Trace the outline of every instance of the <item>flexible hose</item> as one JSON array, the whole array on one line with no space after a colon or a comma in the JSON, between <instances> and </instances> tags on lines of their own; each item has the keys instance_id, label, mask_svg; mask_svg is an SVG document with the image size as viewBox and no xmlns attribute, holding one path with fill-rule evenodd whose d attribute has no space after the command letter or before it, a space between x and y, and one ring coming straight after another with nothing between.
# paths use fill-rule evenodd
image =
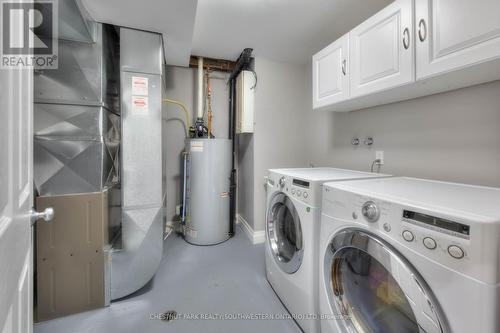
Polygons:
<instances>
[{"instance_id":1,"label":"flexible hose","mask_svg":"<svg viewBox=\"0 0 500 333\"><path fill-rule=\"evenodd\" d=\"M191 127L189 117L189 112L184 104L178 101L170 99L165 98L163 101L165 103L175 104L174 105L180 106L185 113L186 117L186 123L187 131L189 134L189 128Z\"/></svg>"}]
</instances>

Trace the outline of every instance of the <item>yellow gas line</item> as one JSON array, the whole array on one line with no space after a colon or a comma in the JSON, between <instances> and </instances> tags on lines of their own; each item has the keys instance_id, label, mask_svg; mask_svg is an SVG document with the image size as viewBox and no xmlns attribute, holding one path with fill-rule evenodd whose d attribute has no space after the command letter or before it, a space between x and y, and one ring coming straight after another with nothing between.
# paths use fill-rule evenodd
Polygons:
<instances>
[{"instance_id":1,"label":"yellow gas line","mask_svg":"<svg viewBox=\"0 0 500 333\"><path fill-rule=\"evenodd\" d=\"M164 98L163 101L164 103L168 103L180 106L185 113L186 117L186 121L187 131L189 134L190 123L189 116L189 112L184 104L178 101L166 98Z\"/></svg>"}]
</instances>

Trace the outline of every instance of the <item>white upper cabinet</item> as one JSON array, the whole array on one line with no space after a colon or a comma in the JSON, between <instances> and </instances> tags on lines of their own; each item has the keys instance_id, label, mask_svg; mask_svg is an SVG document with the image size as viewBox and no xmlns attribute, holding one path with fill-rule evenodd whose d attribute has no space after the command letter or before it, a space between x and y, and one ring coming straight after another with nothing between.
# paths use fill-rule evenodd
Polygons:
<instances>
[{"instance_id":1,"label":"white upper cabinet","mask_svg":"<svg viewBox=\"0 0 500 333\"><path fill-rule=\"evenodd\" d=\"M335 111L350 111L433 94L500 79L500 0L396 0L348 33L348 34L313 56L313 108Z\"/></svg>"},{"instance_id":2,"label":"white upper cabinet","mask_svg":"<svg viewBox=\"0 0 500 333\"><path fill-rule=\"evenodd\" d=\"M349 50L349 38L347 34L321 51L314 55L312 60L313 86L313 108L317 109L345 100L349 98L349 64L348 60Z\"/></svg>"},{"instance_id":3,"label":"white upper cabinet","mask_svg":"<svg viewBox=\"0 0 500 333\"><path fill-rule=\"evenodd\" d=\"M416 50L417 56L417 79L427 78L439 74L459 69L500 57L500 0L417 0L415 17L417 44Z\"/></svg>"},{"instance_id":4,"label":"white upper cabinet","mask_svg":"<svg viewBox=\"0 0 500 333\"><path fill-rule=\"evenodd\" d=\"M397 0L361 24L350 32L350 93L353 98L414 82L414 57L413 0Z\"/></svg>"}]
</instances>

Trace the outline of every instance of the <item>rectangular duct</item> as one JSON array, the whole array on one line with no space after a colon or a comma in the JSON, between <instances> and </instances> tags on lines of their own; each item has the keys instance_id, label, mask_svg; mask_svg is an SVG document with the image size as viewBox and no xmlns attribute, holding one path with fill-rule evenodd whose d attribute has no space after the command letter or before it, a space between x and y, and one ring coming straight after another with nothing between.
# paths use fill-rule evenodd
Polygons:
<instances>
[{"instance_id":1,"label":"rectangular duct","mask_svg":"<svg viewBox=\"0 0 500 333\"><path fill-rule=\"evenodd\" d=\"M121 236L113 246L112 259L112 283L111 298L116 299L129 295L144 286L155 274L162 258L163 246L163 226L164 170L162 160L162 98L164 57L162 39L160 34L125 28L120 28L121 98L122 122L121 178L122 182L122 223Z\"/></svg>"},{"instance_id":2,"label":"rectangular duct","mask_svg":"<svg viewBox=\"0 0 500 333\"><path fill-rule=\"evenodd\" d=\"M59 68L55 70L44 70L36 72L34 83L35 106L34 111L34 173L35 185L39 195L59 195L102 191L105 187L119 183L120 114L119 95L119 64L118 35L114 26L95 23L96 37L95 43L88 43L59 40Z\"/></svg>"},{"instance_id":3,"label":"rectangular duct","mask_svg":"<svg viewBox=\"0 0 500 333\"><path fill-rule=\"evenodd\" d=\"M55 70L36 70L34 80L34 95L35 103L66 104L78 105L101 106L106 108L112 112L119 114L119 51L118 36L114 26L96 23L96 41L92 43L87 43L63 40L59 40L59 52L58 56L59 68Z\"/></svg>"},{"instance_id":4,"label":"rectangular duct","mask_svg":"<svg viewBox=\"0 0 500 333\"><path fill-rule=\"evenodd\" d=\"M36 103L34 110L34 156L35 166L34 181L39 195L59 195L102 191L105 187L119 183L120 117L103 107Z\"/></svg>"}]
</instances>

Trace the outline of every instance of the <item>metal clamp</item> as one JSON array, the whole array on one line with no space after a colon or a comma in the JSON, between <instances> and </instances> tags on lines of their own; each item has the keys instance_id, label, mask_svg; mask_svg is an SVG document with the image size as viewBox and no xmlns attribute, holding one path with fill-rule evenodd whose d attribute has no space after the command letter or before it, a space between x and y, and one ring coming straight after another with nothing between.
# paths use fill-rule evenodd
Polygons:
<instances>
[{"instance_id":1,"label":"metal clamp","mask_svg":"<svg viewBox=\"0 0 500 333\"><path fill-rule=\"evenodd\" d=\"M53 220L54 216L55 213L53 208L52 207L48 207L42 212L38 212L34 210L31 210L30 214L30 218L33 225L37 220L42 219L47 222L49 222Z\"/></svg>"},{"instance_id":2,"label":"metal clamp","mask_svg":"<svg viewBox=\"0 0 500 333\"><path fill-rule=\"evenodd\" d=\"M426 23L424 19L421 19L419 22L419 28L418 32L419 38L421 42L425 41L425 40L427 36L427 28Z\"/></svg>"},{"instance_id":3,"label":"metal clamp","mask_svg":"<svg viewBox=\"0 0 500 333\"><path fill-rule=\"evenodd\" d=\"M409 29L407 28L405 28L403 32L403 45L405 49L408 49L410 45L410 38Z\"/></svg>"},{"instance_id":4,"label":"metal clamp","mask_svg":"<svg viewBox=\"0 0 500 333\"><path fill-rule=\"evenodd\" d=\"M346 60L345 58L342 62L342 72L345 77L346 74Z\"/></svg>"}]
</instances>

